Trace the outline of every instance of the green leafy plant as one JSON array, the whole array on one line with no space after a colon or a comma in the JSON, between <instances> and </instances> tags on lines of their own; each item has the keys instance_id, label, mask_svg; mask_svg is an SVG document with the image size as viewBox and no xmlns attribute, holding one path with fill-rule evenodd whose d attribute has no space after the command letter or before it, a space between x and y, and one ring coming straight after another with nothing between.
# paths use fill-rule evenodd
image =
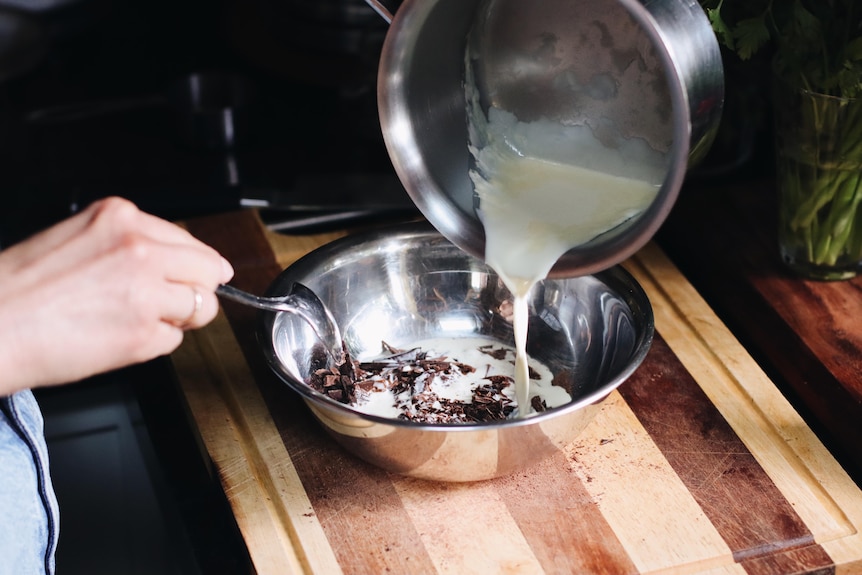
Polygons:
<instances>
[{"instance_id":1,"label":"green leafy plant","mask_svg":"<svg viewBox=\"0 0 862 575\"><path fill-rule=\"evenodd\" d=\"M862 259L862 95L862 0L700 0L720 43L744 62L767 50L771 54L775 83L775 97L785 99L774 104L779 115L776 122L778 163L777 182L780 193L779 235L786 260L801 260L813 267L823 269L833 266L856 266ZM791 136L781 138L791 126L796 132Z\"/></svg>"},{"instance_id":2,"label":"green leafy plant","mask_svg":"<svg viewBox=\"0 0 862 575\"><path fill-rule=\"evenodd\" d=\"M764 48L773 49L775 70L787 82L816 92L835 96L854 97L862 95L862 3L858 0L701 0L700 4L705 10L720 43L743 60L748 60Z\"/></svg>"}]
</instances>

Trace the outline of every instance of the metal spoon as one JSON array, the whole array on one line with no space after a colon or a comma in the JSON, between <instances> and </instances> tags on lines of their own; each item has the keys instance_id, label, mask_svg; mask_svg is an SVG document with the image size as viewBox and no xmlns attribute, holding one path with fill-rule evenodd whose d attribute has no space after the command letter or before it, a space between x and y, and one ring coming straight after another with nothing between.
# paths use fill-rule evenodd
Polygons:
<instances>
[{"instance_id":1,"label":"metal spoon","mask_svg":"<svg viewBox=\"0 0 862 575\"><path fill-rule=\"evenodd\" d=\"M305 321L312 329L323 344L327 352L336 364L341 363L344 358L342 336L331 312L313 291L301 283L295 282L289 294L277 297L262 297L241 290L229 285L222 284L217 287L216 293L224 298L260 309L276 312L285 312L295 314Z\"/></svg>"}]
</instances>

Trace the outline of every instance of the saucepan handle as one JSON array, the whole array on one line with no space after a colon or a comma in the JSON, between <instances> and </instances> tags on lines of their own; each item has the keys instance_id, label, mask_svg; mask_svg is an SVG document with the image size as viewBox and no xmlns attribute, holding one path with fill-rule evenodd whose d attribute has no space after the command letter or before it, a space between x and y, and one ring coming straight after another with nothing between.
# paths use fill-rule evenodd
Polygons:
<instances>
[{"instance_id":1,"label":"saucepan handle","mask_svg":"<svg viewBox=\"0 0 862 575\"><path fill-rule=\"evenodd\" d=\"M391 23L394 15L398 7L401 3L401 0L366 0L366 3L378 13L387 23Z\"/></svg>"}]
</instances>

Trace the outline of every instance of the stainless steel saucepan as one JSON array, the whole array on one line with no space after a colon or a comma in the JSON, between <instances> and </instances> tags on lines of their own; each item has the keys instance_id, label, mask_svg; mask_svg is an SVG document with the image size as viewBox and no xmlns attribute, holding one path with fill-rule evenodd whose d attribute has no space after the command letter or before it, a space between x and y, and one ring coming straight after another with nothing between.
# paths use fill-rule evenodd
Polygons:
<instances>
[{"instance_id":1,"label":"stainless steel saucepan","mask_svg":"<svg viewBox=\"0 0 862 575\"><path fill-rule=\"evenodd\" d=\"M431 223L453 243L476 257L484 257L485 233L477 214L469 172L468 131L465 109L465 57L467 49L474 50L475 80L483 106L497 106L528 122L540 118L568 126L588 126L598 139L612 140L607 135L645 141L663 157L663 177L656 200L636 219L562 255L551 271L551 276L578 276L605 269L629 257L652 237L674 204L689 166L701 159L712 142L721 116L724 92L723 70L717 39L701 6L688 0L406 0L393 11L394 2L366 1L390 23L381 55L377 87L380 124L393 165L412 200Z\"/></svg>"}]
</instances>

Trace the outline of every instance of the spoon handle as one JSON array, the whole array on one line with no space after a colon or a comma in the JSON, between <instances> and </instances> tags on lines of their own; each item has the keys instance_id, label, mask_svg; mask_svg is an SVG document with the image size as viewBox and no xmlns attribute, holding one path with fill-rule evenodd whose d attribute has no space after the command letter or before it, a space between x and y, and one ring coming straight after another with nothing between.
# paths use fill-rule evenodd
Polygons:
<instances>
[{"instance_id":1,"label":"spoon handle","mask_svg":"<svg viewBox=\"0 0 862 575\"><path fill-rule=\"evenodd\" d=\"M315 333L317 337L324 345L329 355L337 365L343 360L343 344L340 331L332 315L315 293L301 283L294 283L290 294L280 297L262 297L249 293L226 284L221 284L215 289L218 295L230 300L264 310L291 313L299 317L308 324Z\"/></svg>"},{"instance_id":2,"label":"spoon handle","mask_svg":"<svg viewBox=\"0 0 862 575\"><path fill-rule=\"evenodd\" d=\"M234 301L261 309L273 311L293 311L294 307L282 298L268 298L255 295L226 284L220 284L216 289L216 293L221 296Z\"/></svg>"}]
</instances>

